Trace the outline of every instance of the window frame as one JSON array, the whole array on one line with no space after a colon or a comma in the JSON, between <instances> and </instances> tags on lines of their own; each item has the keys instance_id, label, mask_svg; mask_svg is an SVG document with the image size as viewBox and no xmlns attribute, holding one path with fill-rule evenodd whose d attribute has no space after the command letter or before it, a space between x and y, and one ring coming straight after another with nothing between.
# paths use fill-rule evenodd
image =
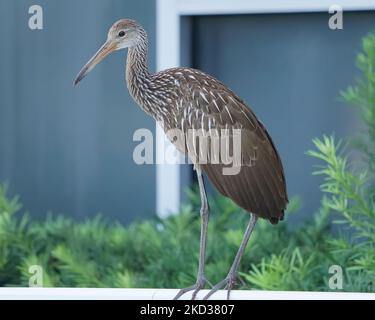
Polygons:
<instances>
[{"instance_id":1,"label":"window frame","mask_svg":"<svg viewBox=\"0 0 375 320\"><path fill-rule=\"evenodd\" d=\"M181 18L185 16L214 15L230 15L274 13L329 12L329 8L334 5L338 5L342 7L344 11L358 11L375 10L375 2L372 0L317 0L314 2L310 0L220 0L157 0L156 7L156 32L157 36L156 53L156 64L157 70L163 70L168 68L180 66L181 26ZM161 217L166 217L173 213L177 213L180 208L181 180L181 165L177 164L158 164L156 171L156 208L157 214ZM160 163L165 149L169 146L164 143L165 139L163 130L157 124L156 131L156 163Z\"/></svg>"}]
</instances>

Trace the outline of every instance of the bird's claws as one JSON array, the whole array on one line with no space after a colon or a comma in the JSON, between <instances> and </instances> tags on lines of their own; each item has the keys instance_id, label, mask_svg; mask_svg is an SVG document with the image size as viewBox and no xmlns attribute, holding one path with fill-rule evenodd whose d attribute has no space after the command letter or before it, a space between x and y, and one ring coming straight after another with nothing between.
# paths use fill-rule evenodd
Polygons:
<instances>
[{"instance_id":1,"label":"bird's claws","mask_svg":"<svg viewBox=\"0 0 375 320\"><path fill-rule=\"evenodd\" d=\"M212 288L213 287L211 283L203 276L202 276L198 278L196 283L193 285L189 287L181 289L178 293L174 298L174 300L177 300L186 293L190 291L193 291L191 300L195 300L196 297L199 291L204 288L206 283Z\"/></svg>"},{"instance_id":2,"label":"bird's claws","mask_svg":"<svg viewBox=\"0 0 375 320\"><path fill-rule=\"evenodd\" d=\"M228 276L223 280L216 284L203 299L204 300L206 300L214 294L214 293L223 288L226 290L227 290L227 300L231 299L230 298L230 293L233 288L238 284L237 280L238 278L237 274L228 274Z\"/></svg>"}]
</instances>

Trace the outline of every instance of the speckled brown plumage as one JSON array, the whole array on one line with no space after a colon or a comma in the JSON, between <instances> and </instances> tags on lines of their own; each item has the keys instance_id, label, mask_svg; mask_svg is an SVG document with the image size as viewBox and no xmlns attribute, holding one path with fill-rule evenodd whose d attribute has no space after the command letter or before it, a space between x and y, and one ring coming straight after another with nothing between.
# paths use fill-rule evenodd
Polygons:
<instances>
[{"instance_id":1,"label":"speckled brown plumage","mask_svg":"<svg viewBox=\"0 0 375 320\"><path fill-rule=\"evenodd\" d=\"M288 200L285 178L282 163L276 147L266 129L247 105L237 95L216 79L198 70L187 68L173 68L153 74L149 73L146 65L147 47L146 35L144 34L145 41L140 45L134 48L130 48L127 60L127 84L131 94L140 107L162 125L166 132L172 129L178 129L186 132L190 129L203 129L209 132L210 129L238 128L242 129L242 167L240 173L236 175L224 175L222 171L224 164L201 164L203 170L220 193L230 198L242 208L274 223L283 219L285 210ZM179 151L190 154L186 145L176 145ZM193 150L194 155L199 151Z\"/></svg>"},{"instance_id":2,"label":"speckled brown plumage","mask_svg":"<svg viewBox=\"0 0 375 320\"><path fill-rule=\"evenodd\" d=\"M219 192L230 198L241 207L263 218L269 219L273 224L283 219L284 211L288 202L285 179L282 163L276 148L266 129L247 105L230 90L217 80L197 70L185 68L177 68L164 71L153 76L160 81L168 84L171 96L170 110L165 116L161 115L165 131L175 128L185 131L189 129L203 129L208 132L212 129L238 128L242 130L241 140L242 160L242 166L239 174L231 175L224 175L222 169L224 164L201 164L202 168ZM187 146L177 146L180 151L189 153ZM195 155L198 150L191 150Z\"/></svg>"}]
</instances>

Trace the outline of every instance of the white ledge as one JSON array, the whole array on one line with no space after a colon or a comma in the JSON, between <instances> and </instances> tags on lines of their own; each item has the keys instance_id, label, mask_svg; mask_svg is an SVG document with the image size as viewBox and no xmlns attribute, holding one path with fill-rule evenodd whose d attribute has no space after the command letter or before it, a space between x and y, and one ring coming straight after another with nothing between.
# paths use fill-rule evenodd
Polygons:
<instances>
[{"instance_id":1,"label":"white ledge","mask_svg":"<svg viewBox=\"0 0 375 320\"><path fill-rule=\"evenodd\" d=\"M177 293L179 289L128 289L90 288L0 288L0 300L172 300ZM245 290L233 290L231 293L231 300L333 300L375 300L375 293L355 293L333 292L309 292L287 291L267 291ZM226 300L226 291L221 290L211 296L210 300ZM201 290L197 296L197 300L202 299L209 290ZM187 293L181 299L191 299L191 293Z\"/></svg>"},{"instance_id":2,"label":"white ledge","mask_svg":"<svg viewBox=\"0 0 375 320\"><path fill-rule=\"evenodd\" d=\"M338 5L342 7L344 11L374 10L375 4L373 0L317 0L313 1L309 0L266 0L268 1L260 0L188 0L158 0L161 1L177 1L177 10L180 15L204 15L227 14L245 14L268 13L286 13L309 12L327 12L332 5Z\"/></svg>"}]
</instances>

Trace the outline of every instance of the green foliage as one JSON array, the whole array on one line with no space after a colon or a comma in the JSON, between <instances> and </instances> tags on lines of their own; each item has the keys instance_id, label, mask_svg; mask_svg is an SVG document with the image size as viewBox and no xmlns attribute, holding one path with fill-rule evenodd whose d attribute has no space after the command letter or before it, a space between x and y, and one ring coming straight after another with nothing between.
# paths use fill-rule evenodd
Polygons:
<instances>
[{"instance_id":1,"label":"green foliage","mask_svg":"<svg viewBox=\"0 0 375 320\"><path fill-rule=\"evenodd\" d=\"M324 161L324 165L314 172L315 175L322 175L324 178L324 182L321 186L321 190L328 195L323 203L328 209L339 212L342 217L335 223L348 224L356 233L356 237L362 238L362 241L371 242L375 242L375 203L368 193L369 191L368 185L371 185L367 168L359 169L360 171L353 172L348 169L348 159L345 157L341 157L337 154L340 146L340 142L336 144L333 137L324 136L323 140L315 139L313 141L317 151L309 151L308 154Z\"/></svg>"},{"instance_id":2,"label":"green foliage","mask_svg":"<svg viewBox=\"0 0 375 320\"><path fill-rule=\"evenodd\" d=\"M270 258L263 258L259 266L254 265L249 274L244 275L246 280L260 288L270 290L297 290L313 290L318 288L314 287L319 283L319 279L315 279L314 286L309 287L312 283L311 280L314 275L314 273L318 268L313 264L317 261L315 253L308 257L305 258L298 246L291 253L283 252L278 255L272 254ZM309 282L305 280L309 278Z\"/></svg>"},{"instance_id":3,"label":"green foliage","mask_svg":"<svg viewBox=\"0 0 375 320\"><path fill-rule=\"evenodd\" d=\"M275 226L264 220L258 222L242 260L241 276L244 280L242 287L273 290L301 290L328 291L329 268L333 265L340 265L344 271L344 291L375 292L375 191L374 187L375 149L375 36L371 33L363 41L363 53L358 55L357 63L364 77L342 94L344 99L357 107L366 126L366 132L358 140L359 151L353 157L332 135L313 140L314 148L307 153L321 163L313 173L323 178L321 186L322 196L321 206L311 219L294 228L289 228L287 223L281 223ZM183 208L179 215L162 220L155 218L147 221L133 223L126 227L119 224L109 224L101 216L79 223L61 216L50 216L44 221L36 222L20 212L21 207L17 198L9 199L6 195L6 188L0 186L0 286L27 286L30 277L29 266L41 265L44 271L43 286L84 287L184 287L194 283L197 269L200 225L199 209L200 203L198 189L189 190L190 205ZM241 241L247 221L248 215L223 196L210 199L212 214L209 229L206 276L211 282L216 283L225 276ZM301 206L299 198L293 198L289 204L287 216L299 211Z\"/></svg>"},{"instance_id":4,"label":"green foliage","mask_svg":"<svg viewBox=\"0 0 375 320\"><path fill-rule=\"evenodd\" d=\"M356 137L357 143L367 157L370 166L374 169L375 163L375 33L371 33L362 39L362 47L363 51L357 55L356 63L363 76L356 80L356 84L354 86L350 86L347 90L341 93L342 98L348 103L359 110L362 119L365 125L366 130L360 137Z\"/></svg>"},{"instance_id":5,"label":"green foliage","mask_svg":"<svg viewBox=\"0 0 375 320\"><path fill-rule=\"evenodd\" d=\"M0 211L0 261L0 286L27 286L30 275L29 267L33 265L41 265L44 271L43 286L86 287L184 287L195 281L199 248L199 236L200 222L198 206L186 206L179 215L163 220L156 219L134 223L126 227L116 224L109 224L100 217L80 223L61 217L50 217L42 222L34 222L25 217L21 219L17 199L7 200L4 188L0 188L0 198L1 208L7 208ZM313 220L294 230L290 230L285 223L274 226L266 221L259 221L242 262L243 270L247 272L250 265L251 271L241 274L246 281L243 287L277 290L327 290L328 267L335 263L354 268L350 273L345 290L366 290L359 278L371 281L366 271L371 261L371 255L357 255L353 261L352 248L346 241L331 236L327 211L321 211ZM246 213L236 207L230 200L223 198L211 199L213 213L209 228L209 237L207 261L207 276L213 283L221 280L226 274L240 243L248 217ZM291 199L291 209L298 209L298 199ZM192 203L199 204L199 195L192 193Z\"/></svg>"},{"instance_id":6,"label":"green foliage","mask_svg":"<svg viewBox=\"0 0 375 320\"><path fill-rule=\"evenodd\" d=\"M200 220L197 208L190 206L184 208L180 214L161 221L156 219L139 223L134 223L127 227L116 224L108 224L100 217L80 223L61 217L50 217L42 222L32 222L26 216L20 219L18 199L7 200L5 188L0 188L0 286L11 286L28 285L30 265L41 265L44 270L44 286L97 287L179 287L187 285L195 280L199 247ZM224 276L241 240L245 224L246 214L240 211L230 200L220 199L212 207L224 214L213 216L209 230L211 236L208 251L207 271L212 281L218 281ZM191 203L198 203L198 196L194 194ZM238 215L235 227L233 224L233 214ZM250 266L250 257L246 256L244 262ZM272 239L268 237L266 242L270 243Z\"/></svg>"}]
</instances>

